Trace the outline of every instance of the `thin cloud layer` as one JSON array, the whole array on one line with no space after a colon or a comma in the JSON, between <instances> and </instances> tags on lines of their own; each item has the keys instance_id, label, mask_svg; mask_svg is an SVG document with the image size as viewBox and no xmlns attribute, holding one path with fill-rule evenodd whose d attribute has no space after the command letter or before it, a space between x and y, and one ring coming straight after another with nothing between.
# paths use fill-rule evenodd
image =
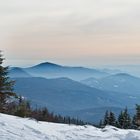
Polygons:
<instances>
[{"instance_id":1,"label":"thin cloud layer","mask_svg":"<svg viewBox=\"0 0 140 140\"><path fill-rule=\"evenodd\" d=\"M139 56L140 54L139 40L140 28L140 10L139 8L140 4L140 0L93 0L47 0L23 0L25 1L13 0L14 1L6 0L4 1L0 0L0 20L1 18L0 27L0 45L2 50L4 50L8 59L9 63L11 63L11 60L19 60L25 60L26 64L28 59L31 63L43 60L47 60L54 61L62 63L74 63L76 59L77 64L84 60L85 60L85 65L87 61L91 61L89 65L93 65L93 63L97 63L101 64L104 63L104 57L108 58L108 63L114 63L112 62L119 63L121 58L118 59L116 58L121 57L124 63L134 62L132 61L135 60L135 55Z\"/></svg>"}]
</instances>

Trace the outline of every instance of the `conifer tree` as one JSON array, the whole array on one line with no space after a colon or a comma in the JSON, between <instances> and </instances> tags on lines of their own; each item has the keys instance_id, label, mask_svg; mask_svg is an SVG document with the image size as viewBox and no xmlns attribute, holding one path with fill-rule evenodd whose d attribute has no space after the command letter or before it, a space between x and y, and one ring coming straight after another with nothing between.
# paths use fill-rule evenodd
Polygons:
<instances>
[{"instance_id":1,"label":"conifer tree","mask_svg":"<svg viewBox=\"0 0 140 140\"><path fill-rule=\"evenodd\" d=\"M131 127L131 119L129 114L128 113L127 107L122 113L122 110L118 118L118 124L120 128L127 129Z\"/></svg>"},{"instance_id":2,"label":"conifer tree","mask_svg":"<svg viewBox=\"0 0 140 140\"><path fill-rule=\"evenodd\" d=\"M136 123L139 127L140 125L140 105L136 105Z\"/></svg>"},{"instance_id":3,"label":"conifer tree","mask_svg":"<svg viewBox=\"0 0 140 140\"><path fill-rule=\"evenodd\" d=\"M124 111L124 122L125 120L124 124L124 128L128 129L129 128L131 127L131 119L129 114L128 113L127 107Z\"/></svg>"},{"instance_id":4,"label":"conifer tree","mask_svg":"<svg viewBox=\"0 0 140 140\"><path fill-rule=\"evenodd\" d=\"M116 122L115 114L112 112L110 112L109 115L109 125L115 126Z\"/></svg>"},{"instance_id":5,"label":"conifer tree","mask_svg":"<svg viewBox=\"0 0 140 140\"><path fill-rule=\"evenodd\" d=\"M30 102L24 99L20 96L19 100L19 104L17 106L15 113L16 116L25 117L29 117L31 113L31 109Z\"/></svg>"},{"instance_id":6,"label":"conifer tree","mask_svg":"<svg viewBox=\"0 0 140 140\"><path fill-rule=\"evenodd\" d=\"M122 110L118 117L118 126L119 128L123 128L124 126L124 116Z\"/></svg>"},{"instance_id":7,"label":"conifer tree","mask_svg":"<svg viewBox=\"0 0 140 140\"><path fill-rule=\"evenodd\" d=\"M137 126L137 119L135 114L132 119L132 124L135 126Z\"/></svg>"},{"instance_id":8,"label":"conifer tree","mask_svg":"<svg viewBox=\"0 0 140 140\"><path fill-rule=\"evenodd\" d=\"M10 98L10 97L15 95L15 93L13 93L13 89L14 81L10 80L8 76L8 67L4 67L2 66L4 58L2 57L2 53L0 50L0 112L5 112L6 108L7 101L9 101L6 99Z\"/></svg>"},{"instance_id":9,"label":"conifer tree","mask_svg":"<svg viewBox=\"0 0 140 140\"><path fill-rule=\"evenodd\" d=\"M109 124L109 114L107 110L104 117L104 122L103 123L105 126Z\"/></svg>"}]
</instances>

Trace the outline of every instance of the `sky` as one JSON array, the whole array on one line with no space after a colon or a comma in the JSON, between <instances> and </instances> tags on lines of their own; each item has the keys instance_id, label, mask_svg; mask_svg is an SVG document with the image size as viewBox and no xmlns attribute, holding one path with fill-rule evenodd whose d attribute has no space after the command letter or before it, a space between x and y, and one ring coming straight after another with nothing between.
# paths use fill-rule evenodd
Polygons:
<instances>
[{"instance_id":1,"label":"sky","mask_svg":"<svg viewBox=\"0 0 140 140\"><path fill-rule=\"evenodd\" d=\"M138 0L4 0L0 0L0 50L2 50L5 58L6 58L5 65L16 66L25 66L34 65L34 64L47 61L65 65L80 65L84 66L107 65L116 65L139 64L140 60L140 1Z\"/></svg>"}]
</instances>

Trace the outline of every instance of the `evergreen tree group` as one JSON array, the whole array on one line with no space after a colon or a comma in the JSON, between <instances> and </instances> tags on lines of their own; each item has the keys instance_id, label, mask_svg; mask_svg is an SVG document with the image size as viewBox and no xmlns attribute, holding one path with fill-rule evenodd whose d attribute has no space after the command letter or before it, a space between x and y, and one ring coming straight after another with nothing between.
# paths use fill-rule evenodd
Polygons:
<instances>
[{"instance_id":1,"label":"evergreen tree group","mask_svg":"<svg viewBox=\"0 0 140 140\"><path fill-rule=\"evenodd\" d=\"M9 111L10 112L4 112L8 114L17 116L22 117L26 117L34 119L38 121L43 121L59 123L70 124L80 125L84 125L87 124L87 123L79 119L72 118L68 116L63 117L65 116L63 116L54 114L55 113L49 112L49 111L46 107L38 108L32 108L30 102L21 97L17 100L19 101L13 102L8 105Z\"/></svg>"},{"instance_id":2,"label":"evergreen tree group","mask_svg":"<svg viewBox=\"0 0 140 140\"><path fill-rule=\"evenodd\" d=\"M103 123L103 125L107 126L105 125L110 125L115 126L116 124L116 120L115 116L113 112L110 112L106 111Z\"/></svg>"},{"instance_id":3,"label":"evergreen tree group","mask_svg":"<svg viewBox=\"0 0 140 140\"><path fill-rule=\"evenodd\" d=\"M101 120L99 124L100 127L105 127L106 125L110 125L123 129L129 129L133 128L134 129L138 129L140 126L140 105L136 105L136 113L131 119L131 117L128 112L128 109L126 108L122 111L120 113L117 118L114 113L110 111L111 112L107 111L105 112L107 113L105 113L103 121Z\"/></svg>"},{"instance_id":4,"label":"evergreen tree group","mask_svg":"<svg viewBox=\"0 0 140 140\"><path fill-rule=\"evenodd\" d=\"M10 102L10 98L16 95L15 94L13 91L13 89L14 81L10 80L10 78L8 76L8 67L4 67L2 66L4 58L2 57L2 53L0 50L0 112L4 112L7 108L6 105L7 107L7 102Z\"/></svg>"},{"instance_id":5,"label":"evergreen tree group","mask_svg":"<svg viewBox=\"0 0 140 140\"><path fill-rule=\"evenodd\" d=\"M126 129L131 128L131 118L129 114L128 113L127 107L123 112L122 110L118 117L118 127L121 128Z\"/></svg>"}]
</instances>

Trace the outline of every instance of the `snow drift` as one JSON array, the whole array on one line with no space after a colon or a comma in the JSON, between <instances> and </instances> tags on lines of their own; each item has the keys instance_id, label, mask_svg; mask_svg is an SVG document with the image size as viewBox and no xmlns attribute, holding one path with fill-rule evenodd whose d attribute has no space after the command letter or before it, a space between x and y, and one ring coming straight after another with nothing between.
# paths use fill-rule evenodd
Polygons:
<instances>
[{"instance_id":1,"label":"snow drift","mask_svg":"<svg viewBox=\"0 0 140 140\"><path fill-rule=\"evenodd\" d=\"M140 140L140 131L132 130L122 130L111 126L107 126L107 127L103 129L99 129L95 127L89 126L78 126L72 125L60 124L44 122L37 122L37 121L26 118L21 118L13 116L8 115L0 114L0 140L48 140Z\"/></svg>"}]
</instances>

